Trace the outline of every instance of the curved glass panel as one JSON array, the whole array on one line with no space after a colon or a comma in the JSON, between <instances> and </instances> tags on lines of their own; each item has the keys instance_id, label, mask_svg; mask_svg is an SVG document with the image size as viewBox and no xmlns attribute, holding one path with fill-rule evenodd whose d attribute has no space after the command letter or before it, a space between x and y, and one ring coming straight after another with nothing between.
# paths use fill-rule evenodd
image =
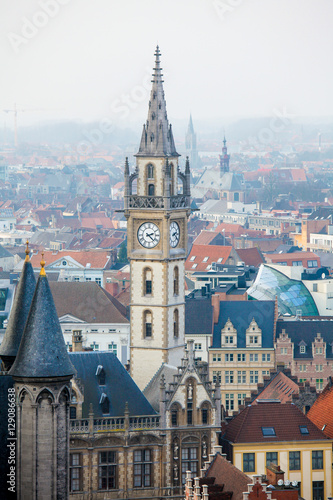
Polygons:
<instances>
[{"instance_id":1,"label":"curved glass panel","mask_svg":"<svg viewBox=\"0 0 333 500\"><path fill-rule=\"evenodd\" d=\"M289 314L296 317L297 312L301 311L302 316L315 316L319 315L315 302L309 291L301 281L290 279L282 273L268 266L262 265L255 282L252 287L248 290L249 299L262 300L273 300L277 297L279 313L284 314Z\"/></svg>"}]
</instances>

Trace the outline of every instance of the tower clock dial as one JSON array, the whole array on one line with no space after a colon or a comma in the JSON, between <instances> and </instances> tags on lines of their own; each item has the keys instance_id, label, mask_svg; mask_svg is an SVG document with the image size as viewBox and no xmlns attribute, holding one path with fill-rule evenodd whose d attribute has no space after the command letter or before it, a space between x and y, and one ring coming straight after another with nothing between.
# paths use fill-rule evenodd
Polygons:
<instances>
[{"instance_id":1,"label":"tower clock dial","mask_svg":"<svg viewBox=\"0 0 333 500\"><path fill-rule=\"evenodd\" d=\"M156 224L149 222L145 222L139 227L137 235L139 243L146 248L153 248L159 243L160 237L160 231Z\"/></svg>"},{"instance_id":2,"label":"tower clock dial","mask_svg":"<svg viewBox=\"0 0 333 500\"><path fill-rule=\"evenodd\" d=\"M174 248L178 245L180 238L180 229L178 224L174 221L170 223L170 245L173 249Z\"/></svg>"}]
</instances>

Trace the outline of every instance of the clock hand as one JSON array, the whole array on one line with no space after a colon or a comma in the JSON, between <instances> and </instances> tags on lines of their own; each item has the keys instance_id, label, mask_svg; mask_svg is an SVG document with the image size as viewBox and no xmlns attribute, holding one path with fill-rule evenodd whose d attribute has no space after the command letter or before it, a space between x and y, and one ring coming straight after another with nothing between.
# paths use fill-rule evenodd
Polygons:
<instances>
[{"instance_id":1,"label":"clock hand","mask_svg":"<svg viewBox=\"0 0 333 500\"><path fill-rule=\"evenodd\" d=\"M149 233L151 234L147 233L145 234L153 240L153 234L155 233Z\"/></svg>"}]
</instances>

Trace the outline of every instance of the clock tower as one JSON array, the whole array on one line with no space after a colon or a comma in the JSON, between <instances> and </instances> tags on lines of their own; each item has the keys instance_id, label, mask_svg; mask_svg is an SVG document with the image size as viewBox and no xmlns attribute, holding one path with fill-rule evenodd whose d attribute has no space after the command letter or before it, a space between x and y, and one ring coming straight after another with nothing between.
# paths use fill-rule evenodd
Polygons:
<instances>
[{"instance_id":1,"label":"clock tower","mask_svg":"<svg viewBox=\"0 0 333 500\"><path fill-rule=\"evenodd\" d=\"M127 157L125 165L125 214L127 221L128 256L131 268L131 338L130 342L131 358L131 374L140 389L144 389L163 362L178 367L184 354L185 336L185 275L184 268L187 251L187 220L190 213L190 166L187 158L184 173L180 171L178 164L179 155L176 150L171 127L168 123L160 62L160 53L158 45L155 52L155 66L153 70L152 83L147 120L143 128L139 150L136 156L136 166L134 172L130 173Z\"/></svg>"}]
</instances>

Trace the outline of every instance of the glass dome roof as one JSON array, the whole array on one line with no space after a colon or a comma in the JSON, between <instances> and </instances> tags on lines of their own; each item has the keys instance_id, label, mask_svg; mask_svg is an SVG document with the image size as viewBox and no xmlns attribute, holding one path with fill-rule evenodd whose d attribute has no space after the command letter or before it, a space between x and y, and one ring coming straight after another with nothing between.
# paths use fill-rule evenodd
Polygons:
<instances>
[{"instance_id":1,"label":"glass dome roof","mask_svg":"<svg viewBox=\"0 0 333 500\"><path fill-rule=\"evenodd\" d=\"M300 281L291 279L279 271L266 265L262 265L255 282L252 287L248 290L249 299L262 300L273 300L277 297L279 313L295 316L299 313L303 316L315 316L319 315L317 307L313 298L306 286Z\"/></svg>"}]
</instances>

